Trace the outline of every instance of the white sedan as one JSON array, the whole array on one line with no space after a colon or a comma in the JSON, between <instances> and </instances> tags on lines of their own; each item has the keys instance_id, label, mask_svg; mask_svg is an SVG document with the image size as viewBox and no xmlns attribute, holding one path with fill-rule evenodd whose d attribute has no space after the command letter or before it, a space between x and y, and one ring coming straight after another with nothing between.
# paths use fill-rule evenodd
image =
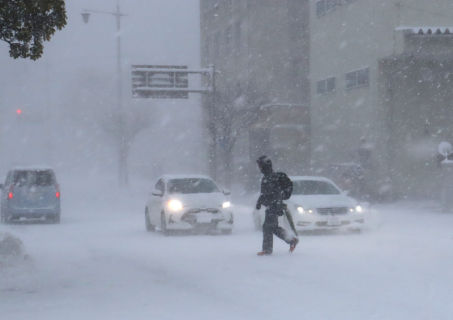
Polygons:
<instances>
[{"instance_id":1,"label":"white sedan","mask_svg":"<svg viewBox=\"0 0 453 320\"><path fill-rule=\"evenodd\" d=\"M285 202L292 215L295 227L297 232L320 230L336 230L340 229L359 232L362 228L365 222L365 217L369 207L369 203L359 203L342 191L330 180L323 177L301 176L290 177L293 182L293 191L291 197ZM256 230L261 230L265 215L264 209L256 210L252 213ZM285 216L279 218L279 224L289 228L289 224Z\"/></svg>"},{"instance_id":2,"label":"white sedan","mask_svg":"<svg viewBox=\"0 0 453 320\"><path fill-rule=\"evenodd\" d=\"M159 226L163 234L167 235L172 231L180 230L195 231L212 231L216 230L223 234L231 234L234 220L230 202L227 196L231 193L227 190L221 191L215 182L210 177L199 175L165 175L158 179L154 189L150 193L145 211L146 230L153 231Z\"/></svg>"}]
</instances>

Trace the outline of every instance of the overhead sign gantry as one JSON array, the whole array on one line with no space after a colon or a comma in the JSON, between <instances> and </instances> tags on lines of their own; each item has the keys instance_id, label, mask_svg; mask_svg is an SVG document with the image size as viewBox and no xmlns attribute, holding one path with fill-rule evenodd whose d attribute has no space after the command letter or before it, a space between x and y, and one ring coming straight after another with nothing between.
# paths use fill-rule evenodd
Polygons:
<instances>
[{"instance_id":1,"label":"overhead sign gantry","mask_svg":"<svg viewBox=\"0 0 453 320\"><path fill-rule=\"evenodd\" d=\"M188 99L190 93L212 93L215 89L215 71L213 65L200 69L190 69L186 66L167 66L145 65L132 65L132 92L134 98L147 98L170 99ZM189 74L200 74L209 78L205 87L194 89L189 87Z\"/></svg>"}]
</instances>

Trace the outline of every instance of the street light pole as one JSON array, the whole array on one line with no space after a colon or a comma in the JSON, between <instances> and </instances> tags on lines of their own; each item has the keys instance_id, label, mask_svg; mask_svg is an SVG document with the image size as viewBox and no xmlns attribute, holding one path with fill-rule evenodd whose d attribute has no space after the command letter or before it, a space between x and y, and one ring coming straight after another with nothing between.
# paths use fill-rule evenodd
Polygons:
<instances>
[{"instance_id":1,"label":"street light pole","mask_svg":"<svg viewBox=\"0 0 453 320\"><path fill-rule=\"evenodd\" d=\"M127 155L125 135L125 118L123 114L122 101L122 93L121 50L121 20L120 22L121 15L119 5L117 2L116 21L117 19L117 61L118 83L118 104L117 108L118 118L118 133L119 137L118 146L118 171L119 185L123 186L128 184L127 161Z\"/></svg>"},{"instance_id":2,"label":"street light pole","mask_svg":"<svg viewBox=\"0 0 453 320\"><path fill-rule=\"evenodd\" d=\"M122 110L122 81L121 76L122 72L121 71L121 28L120 19L122 15L120 12L119 3L117 3L117 10L115 14L117 21L117 55L118 87L118 113L121 114Z\"/></svg>"},{"instance_id":3,"label":"street light pole","mask_svg":"<svg viewBox=\"0 0 453 320\"><path fill-rule=\"evenodd\" d=\"M88 24L90 13L99 13L113 15L116 17L117 25L117 82L118 80L117 99L118 131L119 139L119 161L118 165L119 175L119 185L125 185L128 183L127 174L126 149L127 149L125 136L124 119L122 104L122 88L121 53L121 17L127 15L121 13L120 10L119 3L117 3L117 8L116 12L107 12L92 10L86 10L82 13L83 21Z\"/></svg>"}]
</instances>

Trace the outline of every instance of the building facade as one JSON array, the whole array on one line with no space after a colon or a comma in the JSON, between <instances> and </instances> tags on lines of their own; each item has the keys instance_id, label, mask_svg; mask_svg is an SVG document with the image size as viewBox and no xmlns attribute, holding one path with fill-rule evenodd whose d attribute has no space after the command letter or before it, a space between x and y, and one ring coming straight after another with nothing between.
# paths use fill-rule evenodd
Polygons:
<instances>
[{"instance_id":1,"label":"building facade","mask_svg":"<svg viewBox=\"0 0 453 320\"><path fill-rule=\"evenodd\" d=\"M437 145L444 140L452 142L453 134L453 86L453 2L449 0L310 0L310 42L312 149L313 164L356 163L364 167L365 179L364 188L382 197L395 195L430 196L437 187L439 171L437 158Z\"/></svg>"},{"instance_id":2,"label":"building facade","mask_svg":"<svg viewBox=\"0 0 453 320\"><path fill-rule=\"evenodd\" d=\"M296 172L298 168L308 163L310 155L310 117L309 44L309 0L200 0L201 26L201 62L203 66L213 64L219 72L216 76L216 90L220 93L234 92L239 97L246 97L245 108L248 104L260 104L260 116L248 126L236 143L233 156L238 179L255 181L258 175L255 161L261 154L270 154L279 169ZM204 99L205 118L210 118L210 104ZM217 108L213 102L212 108ZM222 148L218 143L216 148ZM210 139L208 132L205 136Z\"/></svg>"}]
</instances>

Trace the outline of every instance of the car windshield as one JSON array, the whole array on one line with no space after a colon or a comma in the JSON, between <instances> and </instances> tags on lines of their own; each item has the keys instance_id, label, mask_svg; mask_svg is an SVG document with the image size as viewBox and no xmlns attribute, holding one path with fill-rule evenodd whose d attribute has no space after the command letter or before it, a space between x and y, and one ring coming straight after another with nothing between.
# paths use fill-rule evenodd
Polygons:
<instances>
[{"instance_id":1,"label":"car windshield","mask_svg":"<svg viewBox=\"0 0 453 320\"><path fill-rule=\"evenodd\" d=\"M328 182L323 181L307 180L300 180L298 181L293 181L293 190L292 195L337 195L341 193L335 186Z\"/></svg>"},{"instance_id":2,"label":"car windshield","mask_svg":"<svg viewBox=\"0 0 453 320\"><path fill-rule=\"evenodd\" d=\"M30 187L34 187L32 186L39 187L52 186L53 184L52 174L51 171L45 170L30 171L28 170L21 170L15 172L13 184L16 186L21 187L25 186Z\"/></svg>"},{"instance_id":3,"label":"car windshield","mask_svg":"<svg viewBox=\"0 0 453 320\"><path fill-rule=\"evenodd\" d=\"M168 182L168 191L170 194L179 193L183 194L202 193L209 193L220 192L218 188L215 183L211 180L207 179L193 178L185 178L183 179L173 179Z\"/></svg>"}]
</instances>

